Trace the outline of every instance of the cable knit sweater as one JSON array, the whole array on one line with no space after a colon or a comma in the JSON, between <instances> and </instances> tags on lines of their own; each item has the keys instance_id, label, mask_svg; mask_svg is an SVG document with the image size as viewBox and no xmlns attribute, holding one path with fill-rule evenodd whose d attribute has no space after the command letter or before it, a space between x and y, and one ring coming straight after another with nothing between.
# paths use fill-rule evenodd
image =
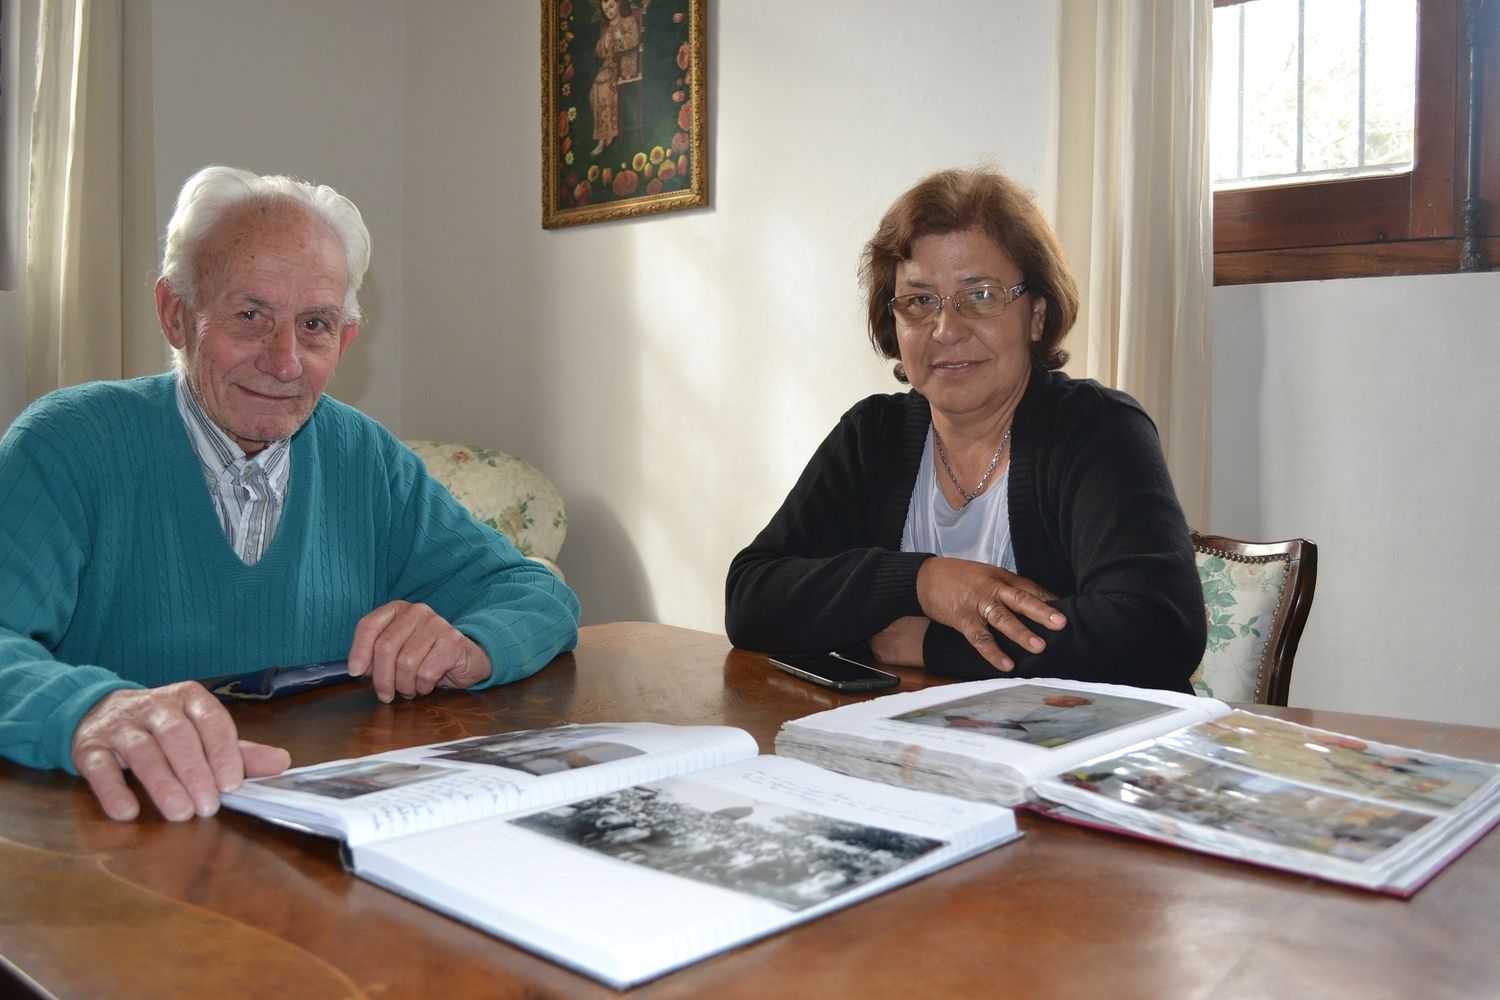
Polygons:
<instances>
[{"instance_id":1,"label":"cable knit sweater","mask_svg":"<svg viewBox=\"0 0 1500 1000\"><path fill-rule=\"evenodd\" d=\"M28 766L71 769L71 739L78 722L95 702L115 690L346 656L359 618L393 599L425 602L485 649L494 665L490 685L526 677L576 643L579 604L571 590L546 569L523 558L503 535L475 522L388 431L353 408L325 397L292 441L293 473L278 533L261 561L244 566L224 537L173 397L171 374L122 382L94 383L49 394L22 413L0 442L0 755Z\"/></svg>"},{"instance_id":2,"label":"cable knit sweater","mask_svg":"<svg viewBox=\"0 0 1500 1000\"><path fill-rule=\"evenodd\" d=\"M1034 370L1013 421L1008 500L1017 571L1055 593L1069 624L1058 633L1033 625L1049 646L1037 655L994 633L1021 676L1059 677L1185 690L1205 647L1206 623L1189 531L1171 484L1154 425L1133 398L1095 383ZM931 413L926 398L910 392L869 397L850 410L827 437L770 523L734 560L727 575L726 624L730 639L738 646L787 653L839 649L862 642L899 617L922 614L916 587L917 571L932 554L898 551ZM926 632L923 660L932 672L971 678L997 675L958 631L933 623Z\"/></svg>"}]
</instances>

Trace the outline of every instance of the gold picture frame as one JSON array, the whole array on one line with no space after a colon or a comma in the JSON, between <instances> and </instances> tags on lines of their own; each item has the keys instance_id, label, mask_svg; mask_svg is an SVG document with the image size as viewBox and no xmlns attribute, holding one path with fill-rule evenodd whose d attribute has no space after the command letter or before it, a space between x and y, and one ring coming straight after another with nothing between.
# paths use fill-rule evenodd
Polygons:
<instances>
[{"instance_id":1,"label":"gold picture frame","mask_svg":"<svg viewBox=\"0 0 1500 1000\"><path fill-rule=\"evenodd\" d=\"M706 54L706 0L540 0L542 23L542 113L543 228L552 229L708 205Z\"/></svg>"}]
</instances>

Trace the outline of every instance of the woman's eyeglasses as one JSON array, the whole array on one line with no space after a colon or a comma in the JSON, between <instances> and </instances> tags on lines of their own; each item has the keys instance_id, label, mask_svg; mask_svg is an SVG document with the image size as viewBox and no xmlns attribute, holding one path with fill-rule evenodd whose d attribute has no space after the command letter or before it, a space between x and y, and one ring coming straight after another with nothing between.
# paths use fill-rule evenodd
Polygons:
<instances>
[{"instance_id":1,"label":"woman's eyeglasses","mask_svg":"<svg viewBox=\"0 0 1500 1000\"><path fill-rule=\"evenodd\" d=\"M967 318L991 318L1001 315L1008 305L1027 291L1027 284L1023 281L1011 287L990 283L965 287L945 296L928 293L917 293L893 297L888 304L888 309L895 318L909 325L916 325L931 320L940 312L945 301L950 302L957 313Z\"/></svg>"}]
</instances>

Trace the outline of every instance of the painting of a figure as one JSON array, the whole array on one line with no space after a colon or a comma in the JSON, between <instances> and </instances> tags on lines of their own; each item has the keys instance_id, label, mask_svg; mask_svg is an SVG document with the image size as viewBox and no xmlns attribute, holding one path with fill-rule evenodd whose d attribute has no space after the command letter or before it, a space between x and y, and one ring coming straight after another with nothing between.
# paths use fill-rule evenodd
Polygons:
<instances>
[{"instance_id":1,"label":"painting of a figure","mask_svg":"<svg viewBox=\"0 0 1500 1000\"><path fill-rule=\"evenodd\" d=\"M707 204L704 0L543 0L543 224L547 229Z\"/></svg>"},{"instance_id":2,"label":"painting of a figure","mask_svg":"<svg viewBox=\"0 0 1500 1000\"><path fill-rule=\"evenodd\" d=\"M619 136L619 90L621 86L640 82L643 51L642 28L646 6L632 7L629 0L601 0L600 7L603 22L595 48L599 66L589 93L593 117L593 136L597 141L590 154L596 157Z\"/></svg>"}]
</instances>

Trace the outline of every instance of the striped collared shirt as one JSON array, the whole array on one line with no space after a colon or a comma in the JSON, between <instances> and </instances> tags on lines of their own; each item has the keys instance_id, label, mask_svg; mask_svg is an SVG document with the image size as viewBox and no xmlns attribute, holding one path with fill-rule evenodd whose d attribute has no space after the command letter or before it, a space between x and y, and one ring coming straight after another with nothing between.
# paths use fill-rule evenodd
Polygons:
<instances>
[{"instance_id":1,"label":"striped collared shirt","mask_svg":"<svg viewBox=\"0 0 1500 1000\"><path fill-rule=\"evenodd\" d=\"M257 563L271 543L277 530L290 478L291 464L290 439L275 441L250 457L209 418L179 373L176 378L178 407L228 541L245 565Z\"/></svg>"}]
</instances>

